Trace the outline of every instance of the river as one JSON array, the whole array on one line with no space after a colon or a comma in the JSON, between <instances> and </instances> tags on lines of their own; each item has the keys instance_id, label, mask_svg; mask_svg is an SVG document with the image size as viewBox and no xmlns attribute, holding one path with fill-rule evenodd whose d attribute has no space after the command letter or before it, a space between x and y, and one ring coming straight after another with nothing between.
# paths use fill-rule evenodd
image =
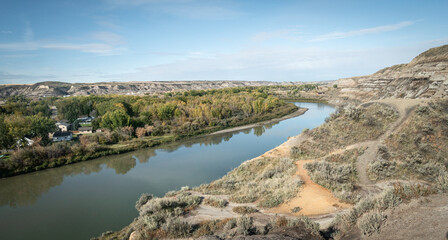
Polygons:
<instances>
[{"instance_id":1,"label":"river","mask_svg":"<svg viewBox=\"0 0 448 240\"><path fill-rule=\"evenodd\" d=\"M203 183L208 183L222 176L245 161L260 155L286 141L288 137L297 135L305 128L312 128L321 125L334 108L328 105L319 103L295 103L299 106L309 108L305 114L291 119L284 120L278 123L236 132L194 138L163 146L112 156L4 179L0 179L0 239L67 239L89 239L109 230L119 230L131 222L138 214L134 207L136 201L143 192L150 193L162 197L168 190L177 190L184 186L197 186Z\"/></svg>"}]
</instances>

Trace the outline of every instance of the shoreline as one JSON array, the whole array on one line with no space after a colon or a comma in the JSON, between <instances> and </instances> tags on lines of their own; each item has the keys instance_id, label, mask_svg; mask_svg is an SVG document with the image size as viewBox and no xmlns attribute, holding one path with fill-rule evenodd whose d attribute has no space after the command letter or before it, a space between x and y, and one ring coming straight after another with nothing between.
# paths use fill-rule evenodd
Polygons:
<instances>
[{"instance_id":1,"label":"shoreline","mask_svg":"<svg viewBox=\"0 0 448 240\"><path fill-rule=\"evenodd\" d=\"M192 135L171 136L161 139L145 141L137 146L128 145L120 148L114 148L113 145L119 145L119 143L107 146L107 149L101 150L91 154L76 157L70 156L63 156L54 160L52 166L39 166L29 169L4 175L0 175L0 179L8 178L34 172L61 167L66 165L75 164L79 162L88 161L108 156L118 155L142 149L149 148L172 143L186 139L191 139L197 137L204 137L219 134L238 131L241 130L265 125L270 123L274 123L301 115L309 109L307 109L296 106L297 110L284 116L260 122L250 123L245 125L214 131L211 129L204 129Z\"/></svg>"},{"instance_id":2,"label":"shoreline","mask_svg":"<svg viewBox=\"0 0 448 240\"><path fill-rule=\"evenodd\" d=\"M279 122L288 119L292 118L297 117L304 114L309 109L307 108L300 108L300 106L298 110L294 112L279 118L276 118L264 121L246 125L226 129L217 131L203 136L209 136L239 131L251 128L258 127L265 125Z\"/></svg>"}]
</instances>

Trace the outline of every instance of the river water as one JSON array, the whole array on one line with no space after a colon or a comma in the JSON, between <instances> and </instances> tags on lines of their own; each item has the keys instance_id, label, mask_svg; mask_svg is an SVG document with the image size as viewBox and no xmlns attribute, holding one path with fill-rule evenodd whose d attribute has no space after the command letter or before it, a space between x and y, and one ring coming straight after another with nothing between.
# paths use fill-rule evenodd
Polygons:
<instances>
[{"instance_id":1,"label":"river water","mask_svg":"<svg viewBox=\"0 0 448 240\"><path fill-rule=\"evenodd\" d=\"M278 123L231 133L195 138L163 146L98 159L0 180L0 239L18 239L89 239L109 230L119 230L131 222L138 214L134 207L136 201L143 192L150 193L162 197L168 190L177 190L184 186L197 186L203 183L208 183L222 176L245 161L260 155L286 141L288 137L297 135L305 128L313 128L323 123L325 119L335 109L328 105L317 103L295 103L299 106L309 108L305 114L291 119L284 120Z\"/></svg>"}]
</instances>

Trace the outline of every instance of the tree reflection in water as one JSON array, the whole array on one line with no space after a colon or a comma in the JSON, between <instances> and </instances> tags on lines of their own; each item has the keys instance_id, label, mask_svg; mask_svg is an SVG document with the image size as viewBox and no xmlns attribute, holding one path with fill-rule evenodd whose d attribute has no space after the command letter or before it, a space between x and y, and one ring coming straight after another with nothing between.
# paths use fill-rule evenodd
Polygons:
<instances>
[{"instance_id":1,"label":"tree reflection in water","mask_svg":"<svg viewBox=\"0 0 448 240\"><path fill-rule=\"evenodd\" d=\"M116 174L123 175L127 173L137 165L137 161L143 164L148 164L150 158L156 156L158 151L173 152L181 147L185 147L189 148L197 144L204 146L216 145L220 144L224 141L229 141L234 135L242 133L249 134L253 131L256 136L260 136L268 129L272 128L274 124L246 129L236 132L232 132L208 136L200 136L161 146L113 156L104 157L94 160L72 164L60 167L27 174L21 175L0 180L0 206L8 205L11 207L16 207L32 205L40 198L42 194L46 193L52 188L61 185L65 176L73 176L82 174L89 175L92 173L98 173L105 168L114 169Z\"/></svg>"}]
</instances>

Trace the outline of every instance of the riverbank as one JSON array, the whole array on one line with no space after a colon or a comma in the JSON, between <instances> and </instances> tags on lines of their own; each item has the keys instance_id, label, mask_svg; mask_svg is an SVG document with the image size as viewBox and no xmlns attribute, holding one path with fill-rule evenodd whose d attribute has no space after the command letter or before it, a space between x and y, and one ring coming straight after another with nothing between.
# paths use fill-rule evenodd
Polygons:
<instances>
[{"instance_id":1,"label":"riverbank","mask_svg":"<svg viewBox=\"0 0 448 240\"><path fill-rule=\"evenodd\" d=\"M272 124L288 119L300 116L301 115L308 111L308 108L299 108L298 110L294 112L282 117L264 121L252 124L245 125L243 126L235 127L214 132L207 135L213 135L227 133L244 130L246 129L263 126L264 125Z\"/></svg>"},{"instance_id":2,"label":"riverbank","mask_svg":"<svg viewBox=\"0 0 448 240\"><path fill-rule=\"evenodd\" d=\"M228 132L238 131L234 129L240 127L244 129L249 128L255 124L263 125L269 123L270 121L275 122L281 121L285 117L290 118L302 112L293 104L287 104L277 111L261 116L256 116L249 119L240 120L229 124L229 128L218 126L212 126L198 130L190 134L177 135L175 134L170 134L159 136L151 136L140 138L134 138L130 140L108 145L97 145L93 151L81 148L79 152L70 153L66 155L54 158L48 159L39 165L25 167L8 170L0 169L0 178L4 178L18 175L66 165L84 161L91 160L106 156L122 154L133 151L175 142L180 140L197 136L206 135L217 131L219 132L229 130Z\"/></svg>"}]
</instances>

